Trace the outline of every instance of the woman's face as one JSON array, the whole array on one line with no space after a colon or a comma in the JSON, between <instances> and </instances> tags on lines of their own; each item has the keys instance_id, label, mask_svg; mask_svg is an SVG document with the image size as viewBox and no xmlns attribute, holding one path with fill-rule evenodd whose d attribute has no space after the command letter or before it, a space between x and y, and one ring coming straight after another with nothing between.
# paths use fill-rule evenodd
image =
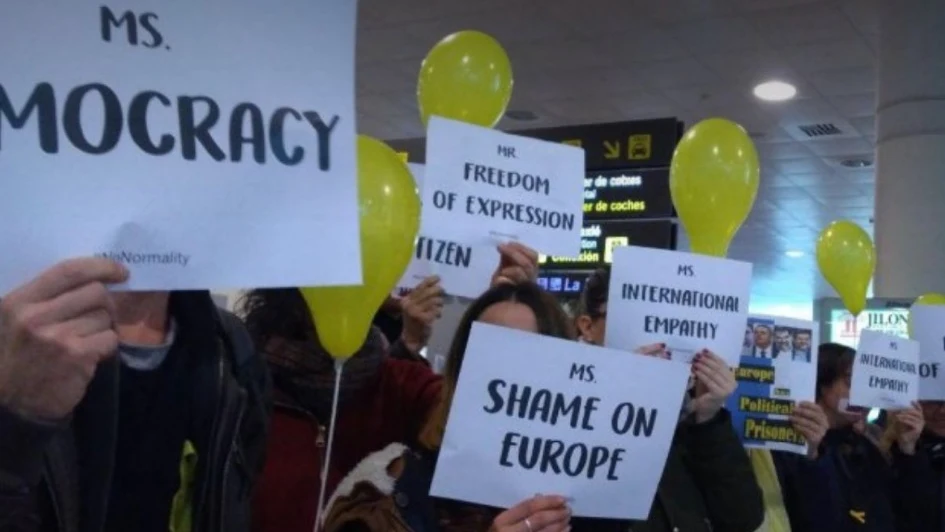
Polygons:
<instances>
[{"instance_id":1,"label":"woman's face","mask_svg":"<svg viewBox=\"0 0 945 532\"><path fill-rule=\"evenodd\" d=\"M585 342L596 345L603 345L606 331L606 320L607 304L605 303L598 309L597 317L592 317L586 314L579 316L576 323L581 337Z\"/></svg>"},{"instance_id":2,"label":"woman's face","mask_svg":"<svg viewBox=\"0 0 945 532\"><path fill-rule=\"evenodd\" d=\"M848 406L851 378L849 372L829 385L821 389L821 398L818 402L828 415L832 427L842 427L851 425L865 418L869 409Z\"/></svg>"},{"instance_id":3,"label":"woman's face","mask_svg":"<svg viewBox=\"0 0 945 532\"><path fill-rule=\"evenodd\" d=\"M945 436L945 401L921 401L921 404L924 416L926 429L938 436Z\"/></svg>"},{"instance_id":4,"label":"woman's face","mask_svg":"<svg viewBox=\"0 0 945 532\"><path fill-rule=\"evenodd\" d=\"M520 303L514 302L504 301L489 306L480 316L478 321L485 323L516 329L523 331L538 333L538 328L537 319L535 315L529 307Z\"/></svg>"}]
</instances>

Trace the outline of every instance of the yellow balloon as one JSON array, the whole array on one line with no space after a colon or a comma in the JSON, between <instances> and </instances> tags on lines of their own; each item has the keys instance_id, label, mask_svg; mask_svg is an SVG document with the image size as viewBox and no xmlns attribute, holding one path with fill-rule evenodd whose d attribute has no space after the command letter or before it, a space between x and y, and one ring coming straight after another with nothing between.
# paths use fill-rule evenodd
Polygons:
<instances>
[{"instance_id":1,"label":"yellow balloon","mask_svg":"<svg viewBox=\"0 0 945 532\"><path fill-rule=\"evenodd\" d=\"M513 82L511 65L506 52L500 44L490 36L477 31L460 31L446 37L433 47L422 63L418 79L417 94L421 119L425 127L431 114L486 127L493 127L503 116L510 100Z\"/></svg>"},{"instance_id":2,"label":"yellow balloon","mask_svg":"<svg viewBox=\"0 0 945 532\"><path fill-rule=\"evenodd\" d=\"M833 222L822 231L818 239L816 249L817 262L821 273L826 280L839 294L847 310L856 317L865 309L867 290L874 273L876 258L875 248L869 234L858 225L850 221L843 220Z\"/></svg>"},{"instance_id":3,"label":"yellow balloon","mask_svg":"<svg viewBox=\"0 0 945 532\"><path fill-rule=\"evenodd\" d=\"M745 130L738 124L725 119L713 118L698 123L687 131L677 146L671 163L670 178L671 195L679 217L687 232L693 252L720 257L724 257L735 234L747 217L755 200L759 183L759 163L755 146Z\"/></svg>"},{"instance_id":4,"label":"yellow balloon","mask_svg":"<svg viewBox=\"0 0 945 532\"><path fill-rule=\"evenodd\" d=\"M357 167L362 274L363 284L350 286L304 287L300 289L313 319L322 346L336 359L346 359L358 351L364 343L376 312L393 289L407 267L413 253L420 220L420 202L411 173L396 152L384 143L360 134L357 140Z\"/></svg>"},{"instance_id":5,"label":"yellow balloon","mask_svg":"<svg viewBox=\"0 0 945 532\"><path fill-rule=\"evenodd\" d=\"M908 324L908 329L909 337L913 338L913 323L911 309L918 305L940 306L945 304L945 294L937 293L925 293L927 294L920 295L913 303L912 307L910 307L910 312Z\"/></svg>"}]
</instances>

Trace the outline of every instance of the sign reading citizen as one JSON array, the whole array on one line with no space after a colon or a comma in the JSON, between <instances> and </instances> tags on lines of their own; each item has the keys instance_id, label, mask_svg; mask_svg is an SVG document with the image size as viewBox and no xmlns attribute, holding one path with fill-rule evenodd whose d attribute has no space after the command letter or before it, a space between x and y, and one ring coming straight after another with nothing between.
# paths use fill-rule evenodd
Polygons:
<instances>
[{"instance_id":1,"label":"sign reading citizen","mask_svg":"<svg viewBox=\"0 0 945 532\"><path fill-rule=\"evenodd\" d=\"M584 163L584 152L579 148L527 138L433 116L429 122L426 175L423 189L422 234L436 234L442 238L470 244L493 244L506 241L517 241L550 255L576 256L580 249Z\"/></svg>"},{"instance_id":2,"label":"sign reading citizen","mask_svg":"<svg viewBox=\"0 0 945 532\"><path fill-rule=\"evenodd\" d=\"M40 2L10 2L0 23L0 125L0 208L8 221L0 235L0 294L59 260L74 256L101 255L123 262L131 269L130 289L197 289L218 286L274 286L360 283L361 279L354 144L353 76L355 3L341 0L288 0L275 6L247 0L107 0L51 0ZM298 69L302 61L318 68Z\"/></svg>"},{"instance_id":3,"label":"sign reading citizen","mask_svg":"<svg viewBox=\"0 0 945 532\"><path fill-rule=\"evenodd\" d=\"M689 362L696 351L707 349L725 359L731 367L737 366L744 336L749 298L752 267L750 263L686 253L631 246L615 248L608 302L607 322L605 346L631 351L641 346L664 342L673 359Z\"/></svg>"}]
</instances>

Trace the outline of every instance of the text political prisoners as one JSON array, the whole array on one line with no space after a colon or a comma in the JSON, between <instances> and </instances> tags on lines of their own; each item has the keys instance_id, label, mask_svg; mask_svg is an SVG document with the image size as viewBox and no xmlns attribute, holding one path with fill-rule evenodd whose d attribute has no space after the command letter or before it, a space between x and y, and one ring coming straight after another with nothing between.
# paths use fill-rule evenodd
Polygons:
<instances>
[{"instance_id":1,"label":"text political prisoners","mask_svg":"<svg viewBox=\"0 0 945 532\"><path fill-rule=\"evenodd\" d=\"M918 373L917 365L913 363L869 353L858 354L858 361L860 365L875 367L881 369L901 372L907 374L914 375ZM909 394L909 385L906 381L889 377L883 377L875 375L870 375L868 382L868 386L875 389L886 390L904 394Z\"/></svg>"},{"instance_id":2,"label":"text political prisoners","mask_svg":"<svg viewBox=\"0 0 945 532\"><path fill-rule=\"evenodd\" d=\"M709 293L690 289L663 287L644 284L624 283L621 287L621 298L625 300L646 302L734 313L740 313L740 299L736 296ZM647 315L644 319L644 332L671 336L704 339L715 339L718 329L718 323L700 320Z\"/></svg>"},{"instance_id":3,"label":"text political prisoners","mask_svg":"<svg viewBox=\"0 0 945 532\"><path fill-rule=\"evenodd\" d=\"M618 481L617 467L626 457L626 449L587 444L582 442L530 436L521 432L508 431L502 439L499 462L502 467L516 467L559 475L563 474L573 478L584 476L589 479L603 478L609 481ZM507 382L502 379L492 379L487 386L489 401L483 408L486 413L537 421L553 426L563 423L568 427L584 431L596 431L600 397L568 396L560 392ZM632 402L620 402L609 414L605 427L616 434L647 438L652 435L658 418L658 409L637 407ZM574 365L571 373L588 371L589 367Z\"/></svg>"},{"instance_id":4,"label":"text political prisoners","mask_svg":"<svg viewBox=\"0 0 945 532\"><path fill-rule=\"evenodd\" d=\"M568 231L573 230L576 223L575 214L548 209L534 205L528 205L468 194L460 203L460 208L470 215L482 216L553 229ZM463 180L509 189L518 189L544 197L549 197L551 190L551 183L548 178L537 175L505 170L484 165L467 162L464 166ZM433 194L433 204L435 208L452 211L457 207L458 193L435 190Z\"/></svg>"}]
</instances>

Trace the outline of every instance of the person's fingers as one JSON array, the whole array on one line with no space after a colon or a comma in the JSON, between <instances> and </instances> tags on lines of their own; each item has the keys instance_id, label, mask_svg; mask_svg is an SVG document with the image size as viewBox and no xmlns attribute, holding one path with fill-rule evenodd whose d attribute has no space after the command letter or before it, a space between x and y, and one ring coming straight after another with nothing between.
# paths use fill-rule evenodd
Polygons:
<instances>
[{"instance_id":1,"label":"person's fingers","mask_svg":"<svg viewBox=\"0 0 945 532\"><path fill-rule=\"evenodd\" d=\"M792 417L791 420L793 426L802 433L805 437L816 434L820 431L820 427L817 424L805 419L796 417Z\"/></svg>"},{"instance_id":2,"label":"person's fingers","mask_svg":"<svg viewBox=\"0 0 945 532\"><path fill-rule=\"evenodd\" d=\"M655 343L653 344L645 345L637 348L634 352L638 354L649 355L657 355L665 351L665 343Z\"/></svg>"},{"instance_id":3,"label":"person's fingers","mask_svg":"<svg viewBox=\"0 0 945 532\"><path fill-rule=\"evenodd\" d=\"M112 329L108 329L76 340L78 350L88 356L93 357L100 361L113 356L117 349L119 344L117 332Z\"/></svg>"},{"instance_id":4,"label":"person's fingers","mask_svg":"<svg viewBox=\"0 0 945 532\"><path fill-rule=\"evenodd\" d=\"M696 376L708 389L708 391L714 395L727 395L729 392L729 383L725 376L718 373L716 370L702 366L696 363L695 368Z\"/></svg>"},{"instance_id":5,"label":"person's fingers","mask_svg":"<svg viewBox=\"0 0 945 532\"><path fill-rule=\"evenodd\" d=\"M90 336L113 328L114 321L112 315L104 309L98 309L54 326L65 334L77 336L81 337Z\"/></svg>"},{"instance_id":6,"label":"person's fingers","mask_svg":"<svg viewBox=\"0 0 945 532\"><path fill-rule=\"evenodd\" d=\"M103 310L114 316L114 303L105 285L99 282L91 282L64 293L43 304L46 308L46 318L51 323L57 323L66 321L96 310Z\"/></svg>"},{"instance_id":7,"label":"person's fingers","mask_svg":"<svg viewBox=\"0 0 945 532\"><path fill-rule=\"evenodd\" d=\"M524 283L530 281L531 277L524 267L516 266L509 266L501 270L499 276L508 279L514 283Z\"/></svg>"},{"instance_id":8,"label":"person's fingers","mask_svg":"<svg viewBox=\"0 0 945 532\"><path fill-rule=\"evenodd\" d=\"M519 242L510 242L508 245L509 249L513 249L529 263L538 263L539 255L537 251Z\"/></svg>"},{"instance_id":9,"label":"person's fingers","mask_svg":"<svg viewBox=\"0 0 945 532\"><path fill-rule=\"evenodd\" d=\"M127 269L121 264L111 260L100 258L81 258L63 261L46 270L27 284L7 295L22 302L38 302L54 298L75 288L92 283L116 284L127 280L129 273Z\"/></svg>"},{"instance_id":10,"label":"person's fingers","mask_svg":"<svg viewBox=\"0 0 945 532\"><path fill-rule=\"evenodd\" d=\"M553 530L560 525L566 525L570 520L570 511L564 506L559 508L541 511L527 516L533 532ZM524 530L528 530L527 525Z\"/></svg>"},{"instance_id":11,"label":"person's fingers","mask_svg":"<svg viewBox=\"0 0 945 532\"><path fill-rule=\"evenodd\" d=\"M699 360L705 363L717 371L730 371L727 362L716 354L707 350L705 350L700 353Z\"/></svg>"},{"instance_id":12,"label":"person's fingers","mask_svg":"<svg viewBox=\"0 0 945 532\"><path fill-rule=\"evenodd\" d=\"M538 254L532 250L518 243L512 242L500 246L499 250L504 260L503 264L510 266L516 266L520 268L525 275L530 277L537 272Z\"/></svg>"},{"instance_id":13,"label":"person's fingers","mask_svg":"<svg viewBox=\"0 0 945 532\"><path fill-rule=\"evenodd\" d=\"M495 526L505 526L515 524L523 520L531 514L564 505L566 502L564 498L559 496L553 496L539 495L523 501L499 514L494 521Z\"/></svg>"}]
</instances>

